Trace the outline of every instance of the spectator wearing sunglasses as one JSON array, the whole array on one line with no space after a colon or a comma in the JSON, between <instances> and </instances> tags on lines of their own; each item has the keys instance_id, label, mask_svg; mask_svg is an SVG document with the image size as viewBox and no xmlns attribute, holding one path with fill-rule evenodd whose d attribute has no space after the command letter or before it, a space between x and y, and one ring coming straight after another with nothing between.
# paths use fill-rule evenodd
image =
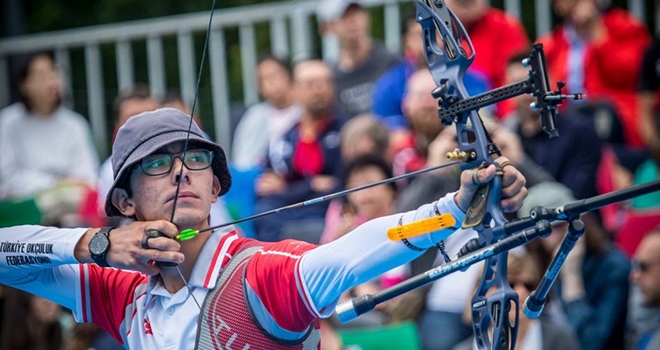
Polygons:
<instances>
[{"instance_id":1,"label":"spectator wearing sunglasses","mask_svg":"<svg viewBox=\"0 0 660 350\"><path fill-rule=\"evenodd\" d=\"M639 289L644 305L648 307L655 308L660 307L660 227L658 227L646 235L640 244L635 255L632 265L632 271L630 275L630 279ZM656 313L655 317L651 318L645 325L645 330L641 331L639 336L635 340L635 345L634 349L639 350L660 349L660 316Z\"/></svg>"}]
</instances>

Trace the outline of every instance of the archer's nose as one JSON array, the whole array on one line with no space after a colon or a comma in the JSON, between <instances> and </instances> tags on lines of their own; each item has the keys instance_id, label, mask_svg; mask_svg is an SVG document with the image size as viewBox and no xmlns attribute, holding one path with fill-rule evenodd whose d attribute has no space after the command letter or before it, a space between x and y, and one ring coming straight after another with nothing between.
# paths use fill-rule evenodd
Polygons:
<instances>
[{"instance_id":1,"label":"archer's nose","mask_svg":"<svg viewBox=\"0 0 660 350\"><path fill-rule=\"evenodd\" d=\"M171 173L171 177L175 184L176 184L182 181L188 183L190 182L189 169L183 165L182 161L178 158L175 158L172 167Z\"/></svg>"}]
</instances>

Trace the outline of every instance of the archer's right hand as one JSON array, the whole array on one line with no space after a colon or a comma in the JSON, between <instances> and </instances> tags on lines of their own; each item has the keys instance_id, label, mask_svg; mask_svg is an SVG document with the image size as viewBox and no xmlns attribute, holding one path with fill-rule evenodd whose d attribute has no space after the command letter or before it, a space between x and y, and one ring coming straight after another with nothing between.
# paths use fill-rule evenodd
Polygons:
<instances>
[{"instance_id":1,"label":"archer's right hand","mask_svg":"<svg viewBox=\"0 0 660 350\"><path fill-rule=\"evenodd\" d=\"M109 265L116 268L137 271L149 275L154 275L160 273L160 268L156 261L161 262L178 264L184 261L184 255L180 251L181 247L179 242L173 239L178 233L178 228L173 224L164 220L159 221L139 222L134 222L126 226L113 229L109 234L110 248L106 256L106 259ZM143 242L146 230L154 229L162 233L161 237L146 239L147 247L143 247Z\"/></svg>"}]
</instances>

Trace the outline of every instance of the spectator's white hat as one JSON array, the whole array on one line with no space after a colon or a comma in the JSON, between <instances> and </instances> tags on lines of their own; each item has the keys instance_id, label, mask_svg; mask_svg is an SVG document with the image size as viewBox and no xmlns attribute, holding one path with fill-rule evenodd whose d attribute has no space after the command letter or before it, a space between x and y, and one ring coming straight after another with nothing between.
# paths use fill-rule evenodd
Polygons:
<instances>
[{"instance_id":1,"label":"spectator's white hat","mask_svg":"<svg viewBox=\"0 0 660 350\"><path fill-rule=\"evenodd\" d=\"M573 195L571 190L566 186L558 182L549 181L551 182L542 182L530 188L521 208L517 212L519 217L525 217L529 216L531 209L537 206L541 206L547 208L556 208L564 205L570 202L576 201L576 199Z\"/></svg>"},{"instance_id":2,"label":"spectator's white hat","mask_svg":"<svg viewBox=\"0 0 660 350\"><path fill-rule=\"evenodd\" d=\"M358 1L342 0L322 0L319 5L317 9L317 16L320 23L327 23L335 21L342 17L348 8L353 5L357 6L362 8L362 6Z\"/></svg>"}]
</instances>

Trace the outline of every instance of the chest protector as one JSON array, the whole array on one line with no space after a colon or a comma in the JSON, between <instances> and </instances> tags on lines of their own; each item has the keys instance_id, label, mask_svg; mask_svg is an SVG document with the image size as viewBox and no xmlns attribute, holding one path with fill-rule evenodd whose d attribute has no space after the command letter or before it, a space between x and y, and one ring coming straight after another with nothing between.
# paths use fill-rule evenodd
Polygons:
<instances>
[{"instance_id":1,"label":"chest protector","mask_svg":"<svg viewBox=\"0 0 660 350\"><path fill-rule=\"evenodd\" d=\"M195 350L202 350L256 350L265 349L269 350L290 349L310 350L320 348L320 336L318 322L311 326L306 334L299 340L290 341L276 338L265 331L259 324L249 308L246 287L247 282L245 276L246 267L252 256L261 249L257 242L250 242L240 249L229 262L218 278L215 288L206 295L198 321L198 327Z\"/></svg>"}]
</instances>

